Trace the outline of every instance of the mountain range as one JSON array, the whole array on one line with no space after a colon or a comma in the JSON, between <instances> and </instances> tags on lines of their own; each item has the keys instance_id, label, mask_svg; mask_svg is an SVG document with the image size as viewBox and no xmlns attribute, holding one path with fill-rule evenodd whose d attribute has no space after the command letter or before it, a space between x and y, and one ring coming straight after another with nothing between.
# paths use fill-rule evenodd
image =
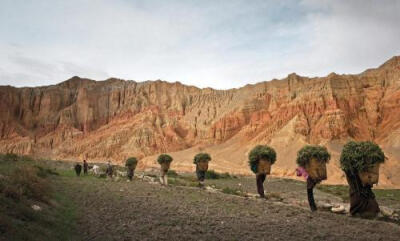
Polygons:
<instances>
[{"instance_id":1,"label":"mountain range","mask_svg":"<svg viewBox=\"0 0 400 241\"><path fill-rule=\"evenodd\" d=\"M379 67L354 75L332 73L325 77L304 77L293 73L284 78L245 86L239 89L219 90L184 85L178 82L153 81L139 82L111 78L103 81L96 81L84 78L74 77L56 85L28 88L17 88L10 86L0 86L0 152L5 153L11 152L39 157L74 161L86 159L90 161L103 162L111 160L122 165L127 157L134 156L140 158L138 169L157 167L156 156L161 153L169 153L175 158L171 168L180 171L194 171L193 156L199 152L208 152L213 157L209 167L217 171L238 174L250 174L247 155L256 144L270 144L277 152L277 160L272 169L272 175L295 178L296 156L298 150L306 144L316 144L325 145L331 153L332 158L328 166L328 183L345 183L345 177L340 169L339 158L342 147L349 140L370 140L379 144L388 158L381 167L380 187L400 187L400 100L400 57L393 57Z\"/></svg>"}]
</instances>

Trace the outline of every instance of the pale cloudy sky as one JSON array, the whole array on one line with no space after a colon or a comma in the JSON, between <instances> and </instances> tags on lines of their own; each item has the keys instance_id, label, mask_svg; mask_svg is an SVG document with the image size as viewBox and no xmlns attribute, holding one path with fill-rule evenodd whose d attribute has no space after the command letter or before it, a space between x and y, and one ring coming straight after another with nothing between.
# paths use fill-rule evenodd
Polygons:
<instances>
[{"instance_id":1,"label":"pale cloudy sky","mask_svg":"<svg viewBox=\"0 0 400 241\"><path fill-rule=\"evenodd\" d=\"M221 89L240 87L246 84L284 77L293 72L308 76L324 76L331 72L344 73L358 73L368 68L376 67L394 55L400 55L400 1L394 0L331 0L290 0L286 1L272 0L107 0L0 0L0 85L33 86L55 84L76 75L99 80L114 77L139 81L160 79L172 82L176 81L201 87L211 87Z\"/></svg>"}]
</instances>

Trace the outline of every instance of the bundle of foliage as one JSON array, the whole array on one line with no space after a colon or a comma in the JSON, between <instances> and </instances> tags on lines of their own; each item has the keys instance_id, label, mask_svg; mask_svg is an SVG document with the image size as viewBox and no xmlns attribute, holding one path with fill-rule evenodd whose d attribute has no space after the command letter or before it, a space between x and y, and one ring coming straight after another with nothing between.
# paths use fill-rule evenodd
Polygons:
<instances>
[{"instance_id":1,"label":"bundle of foliage","mask_svg":"<svg viewBox=\"0 0 400 241\"><path fill-rule=\"evenodd\" d=\"M157 162L161 165L163 163L169 163L173 161L173 159L170 155L166 154L162 154L158 156Z\"/></svg>"},{"instance_id":2,"label":"bundle of foliage","mask_svg":"<svg viewBox=\"0 0 400 241\"><path fill-rule=\"evenodd\" d=\"M378 145L374 143L369 141L363 142L359 142L349 141L343 148L340 159L341 169L346 172L351 172L355 173L366 170L372 166L377 163L383 163L385 159L385 155L381 149Z\"/></svg>"},{"instance_id":3,"label":"bundle of foliage","mask_svg":"<svg viewBox=\"0 0 400 241\"><path fill-rule=\"evenodd\" d=\"M199 162L208 161L206 162L211 161L211 156L207 153L197 153L199 154L195 155L194 160L194 164L197 164Z\"/></svg>"},{"instance_id":4,"label":"bundle of foliage","mask_svg":"<svg viewBox=\"0 0 400 241\"><path fill-rule=\"evenodd\" d=\"M276 153L274 149L266 145L258 145L252 149L249 154L248 159L249 157L249 163L248 161L251 170L255 173L257 172L257 168L259 160L263 159L267 160L273 164L275 163L276 159Z\"/></svg>"},{"instance_id":5,"label":"bundle of foliage","mask_svg":"<svg viewBox=\"0 0 400 241\"><path fill-rule=\"evenodd\" d=\"M138 161L137 158L133 157L131 157L127 159L126 162L125 166L129 168L135 167Z\"/></svg>"},{"instance_id":6,"label":"bundle of foliage","mask_svg":"<svg viewBox=\"0 0 400 241\"><path fill-rule=\"evenodd\" d=\"M330 155L326 147L322 146L314 145L307 145L298 151L297 155L297 159L296 161L299 166L304 167L308 164L311 159L314 158L320 162L322 162L327 163L330 159Z\"/></svg>"}]
</instances>

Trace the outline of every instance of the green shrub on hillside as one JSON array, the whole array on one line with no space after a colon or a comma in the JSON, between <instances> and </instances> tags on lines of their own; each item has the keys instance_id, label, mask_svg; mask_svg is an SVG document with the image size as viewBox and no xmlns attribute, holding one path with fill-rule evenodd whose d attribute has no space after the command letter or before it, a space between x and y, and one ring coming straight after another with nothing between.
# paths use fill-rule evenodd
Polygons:
<instances>
[{"instance_id":1,"label":"green shrub on hillside","mask_svg":"<svg viewBox=\"0 0 400 241\"><path fill-rule=\"evenodd\" d=\"M327 163L330 159L330 155L326 147L322 146L314 145L306 145L298 151L296 161L299 166L304 167L305 167L312 158L314 158L319 161Z\"/></svg>"},{"instance_id":2,"label":"green shrub on hillside","mask_svg":"<svg viewBox=\"0 0 400 241\"><path fill-rule=\"evenodd\" d=\"M172 177L175 178L179 176L177 172L173 170L168 170L167 175L168 177Z\"/></svg>"},{"instance_id":3,"label":"green shrub on hillside","mask_svg":"<svg viewBox=\"0 0 400 241\"><path fill-rule=\"evenodd\" d=\"M340 159L341 169L346 172L352 172L357 173L355 172L363 171L367 169L376 163L383 163L385 159L385 155L381 149L378 145L372 142L368 141L363 142L359 142L349 141L343 148Z\"/></svg>"},{"instance_id":4,"label":"green shrub on hillside","mask_svg":"<svg viewBox=\"0 0 400 241\"><path fill-rule=\"evenodd\" d=\"M48 183L39 173L38 169L34 168L30 166L22 166L17 168L11 173L3 184L0 191L7 197L12 199L18 201L24 198L38 201L47 202L49 197L50 187Z\"/></svg>"},{"instance_id":5,"label":"green shrub on hillside","mask_svg":"<svg viewBox=\"0 0 400 241\"><path fill-rule=\"evenodd\" d=\"M251 170L255 173L257 172L257 168L259 160L263 159L267 160L273 164L274 164L276 160L276 156L277 156L275 151L273 148L266 145L257 145L257 146L253 148L250 152L248 156L249 160L248 162Z\"/></svg>"},{"instance_id":6,"label":"green shrub on hillside","mask_svg":"<svg viewBox=\"0 0 400 241\"><path fill-rule=\"evenodd\" d=\"M234 178L234 177L230 175L230 174L226 172L227 173L219 173L213 170L208 170L207 172L206 170L205 177L207 179L223 179Z\"/></svg>"},{"instance_id":7,"label":"green shrub on hillside","mask_svg":"<svg viewBox=\"0 0 400 241\"><path fill-rule=\"evenodd\" d=\"M13 153L8 153L4 155L3 155L2 159L5 161L18 161L19 159L18 155L17 155Z\"/></svg>"}]
</instances>

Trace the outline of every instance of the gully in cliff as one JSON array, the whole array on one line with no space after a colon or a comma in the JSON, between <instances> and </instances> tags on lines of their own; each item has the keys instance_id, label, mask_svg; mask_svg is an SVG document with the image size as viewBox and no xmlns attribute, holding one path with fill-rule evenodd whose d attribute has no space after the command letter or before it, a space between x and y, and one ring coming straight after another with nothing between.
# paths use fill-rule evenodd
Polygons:
<instances>
[{"instance_id":1,"label":"gully in cliff","mask_svg":"<svg viewBox=\"0 0 400 241\"><path fill-rule=\"evenodd\" d=\"M319 183L323 180L327 180L327 175L326 164L330 159L330 155L325 147L319 146L307 145L298 151L296 163L300 167L296 168L297 176L303 176L307 181L307 192L308 200L311 211L316 211L317 209L315 202L313 193L313 189L315 185Z\"/></svg>"},{"instance_id":2,"label":"gully in cliff","mask_svg":"<svg viewBox=\"0 0 400 241\"><path fill-rule=\"evenodd\" d=\"M208 169L208 162L211 161L211 156L207 153L198 153L194 158L194 163L196 166L196 174L199 182L199 186L204 188L204 184L205 174Z\"/></svg>"},{"instance_id":3,"label":"gully in cliff","mask_svg":"<svg viewBox=\"0 0 400 241\"><path fill-rule=\"evenodd\" d=\"M131 157L127 159L126 162L125 166L127 167L127 176L130 182L131 181L132 181L134 175L134 171L136 168L138 162L137 158L133 157Z\"/></svg>"},{"instance_id":4,"label":"gully in cliff","mask_svg":"<svg viewBox=\"0 0 400 241\"><path fill-rule=\"evenodd\" d=\"M168 185L168 179L167 174L170 167L170 165L173 160L173 159L170 155L164 154L160 154L157 160L161 167L160 174L160 181L162 185Z\"/></svg>"},{"instance_id":5,"label":"gully in cliff","mask_svg":"<svg viewBox=\"0 0 400 241\"><path fill-rule=\"evenodd\" d=\"M256 178L257 190L261 198L265 198L264 187L263 185L267 175L271 173L271 165L275 163L276 159L276 153L274 149L266 145L258 145L251 150L248 157L249 159L249 165L251 170L256 174Z\"/></svg>"},{"instance_id":6,"label":"gully in cliff","mask_svg":"<svg viewBox=\"0 0 400 241\"><path fill-rule=\"evenodd\" d=\"M342 151L340 159L341 169L345 172L348 184L349 184L350 206L350 211L351 215L359 215L367 218L374 217L379 213L380 209L374 194L371 189L373 185L378 183L379 175L379 165L385 161L385 155L379 146L372 142L357 142L351 141L345 145Z\"/></svg>"}]
</instances>

